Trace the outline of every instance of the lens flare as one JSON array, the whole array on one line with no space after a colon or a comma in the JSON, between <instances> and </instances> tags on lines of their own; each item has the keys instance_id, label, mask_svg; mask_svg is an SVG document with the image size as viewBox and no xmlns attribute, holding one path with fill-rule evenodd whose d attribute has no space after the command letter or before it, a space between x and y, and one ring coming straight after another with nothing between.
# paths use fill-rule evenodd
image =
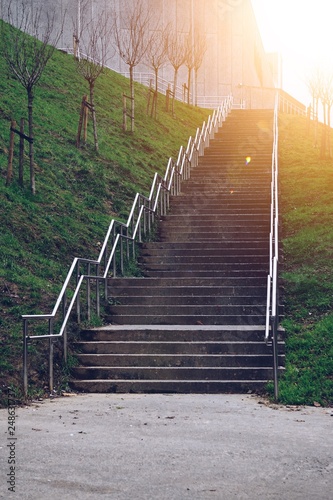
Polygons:
<instances>
[{"instance_id":1,"label":"lens flare","mask_svg":"<svg viewBox=\"0 0 333 500\"><path fill-rule=\"evenodd\" d=\"M248 155L245 159L245 164L246 166L250 164L249 163L251 162L251 157L249 156Z\"/></svg>"}]
</instances>

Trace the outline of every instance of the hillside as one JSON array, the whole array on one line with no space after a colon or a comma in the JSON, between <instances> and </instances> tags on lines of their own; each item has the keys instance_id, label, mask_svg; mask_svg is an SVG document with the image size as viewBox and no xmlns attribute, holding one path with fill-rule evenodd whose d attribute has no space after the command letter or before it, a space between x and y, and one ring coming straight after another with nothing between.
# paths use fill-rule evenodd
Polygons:
<instances>
[{"instance_id":1,"label":"hillside","mask_svg":"<svg viewBox=\"0 0 333 500\"><path fill-rule=\"evenodd\" d=\"M73 58L57 51L46 69L35 97L35 134L36 196L30 194L27 150L25 158L25 185L23 189L17 183L17 139L14 166L14 180L10 186L5 186L8 153L10 120L27 116L25 92L15 80L7 77L3 61L0 54L0 169L1 228L0 237L0 399L5 404L5 388L10 384L20 400L22 343L22 314L50 312L74 256L96 258L110 220L115 217L126 221L136 191L148 193L155 170L164 173L169 156L177 156L179 149L207 118L209 112L177 103L174 117L165 111L164 96L159 96L157 121L147 116L147 88L136 85L136 128L134 134L122 132L122 94L128 91L128 80L108 70L96 84L96 103L100 151L98 155L94 152L92 129L90 122L87 147L78 150L75 146L81 100L87 90L85 81L77 75ZM319 148L314 147L314 131L308 129L306 120L299 117L281 115L280 123L280 216L283 256L282 273L286 314L282 324L286 330L287 352L286 373L280 384L280 401L290 404L333 404L333 228L333 164L331 159L320 159ZM45 391L36 375L34 396ZM39 366L44 374L46 359Z\"/></svg>"},{"instance_id":2,"label":"hillside","mask_svg":"<svg viewBox=\"0 0 333 500\"><path fill-rule=\"evenodd\" d=\"M286 330L286 373L280 383L280 397L282 402L290 404L333 404L333 224L333 161L329 158L320 159L320 148L322 131L320 127L316 141L315 126L310 127L305 118L283 114L280 118L279 135L280 188L280 220L283 258L281 269L282 273L286 314L283 324Z\"/></svg>"},{"instance_id":3,"label":"hillside","mask_svg":"<svg viewBox=\"0 0 333 500\"><path fill-rule=\"evenodd\" d=\"M75 145L82 97L88 91L86 83L77 73L73 57L57 51L46 68L40 84L36 89L34 107L35 133L36 196L31 196L29 189L29 163L27 146L25 152L24 189L18 185L18 137L16 140L13 183L5 187L8 156L10 119L15 119L17 123L27 116L26 92L13 78L8 78L3 60L0 55L0 167L1 174L0 185L1 210L0 215L0 288L1 292L0 349L0 390L12 383L19 394L21 361L22 314L50 312L74 256L96 258L111 218L126 220L136 192L148 194L155 171L164 174L170 156L175 158L181 145L186 145L189 138L210 114L208 110L195 109L180 103L175 103L175 116L165 112L165 96L159 96L157 120L147 115L147 88L136 85L136 128L133 134L122 131L122 94L128 92L128 80L109 70L96 82L95 94L99 141L99 154L94 153L92 123L88 123L88 139L86 148L77 149Z\"/></svg>"}]
</instances>

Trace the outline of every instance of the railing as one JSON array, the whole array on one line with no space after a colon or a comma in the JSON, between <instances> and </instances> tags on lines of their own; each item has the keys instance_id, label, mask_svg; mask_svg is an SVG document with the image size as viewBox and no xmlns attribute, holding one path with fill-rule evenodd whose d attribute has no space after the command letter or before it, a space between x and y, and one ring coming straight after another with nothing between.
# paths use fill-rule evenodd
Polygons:
<instances>
[{"instance_id":1,"label":"railing","mask_svg":"<svg viewBox=\"0 0 333 500\"><path fill-rule=\"evenodd\" d=\"M265 337L266 343L272 343L273 355L273 365L274 393L275 399L278 399L278 325L279 319L278 302L278 280L279 244L278 220L279 216L278 205L278 95L274 111L273 134L272 169L271 190L271 207L270 226L269 249L269 273L267 277L267 294L266 317Z\"/></svg>"},{"instance_id":2,"label":"railing","mask_svg":"<svg viewBox=\"0 0 333 500\"><path fill-rule=\"evenodd\" d=\"M232 105L232 97L228 97L201 127L197 129L195 138L190 137L186 149L181 146L176 163L170 157L164 177L155 172L149 195L136 194L127 222L111 221L97 260L81 258L74 258L53 310L50 314L23 315L23 386L25 398L28 393L28 343L32 341L47 339L49 343L49 390L53 392L54 382L54 342L58 339L63 339L63 361L67 364L67 329L69 321L75 314L74 320L78 325L84 319L90 322L94 308L99 318L101 300L108 301L108 279L123 273L125 264L136 257L136 244L141 242L151 233L157 216L162 216L166 214L169 207L170 195L179 195L182 181L190 178L192 168L198 165L199 156L203 155L205 149L226 117ZM40 329L47 329L46 333L38 333ZM29 332L34 324L34 331Z\"/></svg>"}]
</instances>

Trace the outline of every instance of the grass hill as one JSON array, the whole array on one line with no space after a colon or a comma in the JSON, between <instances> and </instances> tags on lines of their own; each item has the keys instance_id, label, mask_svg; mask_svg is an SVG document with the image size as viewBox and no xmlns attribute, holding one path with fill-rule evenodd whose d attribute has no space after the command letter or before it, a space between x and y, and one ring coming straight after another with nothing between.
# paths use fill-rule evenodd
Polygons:
<instances>
[{"instance_id":1,"label":"grass hill","mask_svg":"<svg viewBox=\"0 0 333 500\"><path fill-rule=\"evenodd\" d=\"M287 115L280 118L279 133L280 191L280 218L283 254L282 273L286 314L283 324L286 330L286 340L287 356L286 373L280 383L280 396L282 402L292 404L333 404L333 162L331 158L320 159L321 127L316 141L314 126L310 127L305 118Z\"/></svg>"},{"instance_id":2,"label":"grass hill","mask_svg":"<svg viewBox=\"0 0 333 500\"><path fill-rule=\"evenodd\" d=\"M136 84L136 128L134 134L122 132L122 94L128 92L128 80L109 70L97 81L95 94L100 148L98 156L94 150L91 123L89 129L87 146L79 150L75 146L81 100L87 89L85 81L77 74L73 58L57 51L46 68L35 96L35 139L36 195L32 196L29 190L28 157L25 163L25 185L22 189L17 183L17 146L14 167L14 180L10 186L5 186L9 138L10 119L18 121L27 115L25 90L13 79L8 77L0 53L0 199L1 203L0 220L0 398L5 405L5 388L10 385L20 400L22 335L21 314L50 312L74 256L96 258L111 218L126 220L136 191L147 194L155 171L164 173L169 156L177 156L179 149L207 118L209 112L176 103L175 117L165 111L164 96L159 97L157 121L146 114L147 89ZM284 255L283 266L284 299L286 304L287 368L280 385L281 402L293 404L333 404L333 266L332 262L333 244L333 165L331 160L320 160L318 149L313 147L313 133L308 131L306 121L300 117L280 116L280 162L281 220ZM36 390L44 391L37 383Z\"/></svg>"}]
</instances>

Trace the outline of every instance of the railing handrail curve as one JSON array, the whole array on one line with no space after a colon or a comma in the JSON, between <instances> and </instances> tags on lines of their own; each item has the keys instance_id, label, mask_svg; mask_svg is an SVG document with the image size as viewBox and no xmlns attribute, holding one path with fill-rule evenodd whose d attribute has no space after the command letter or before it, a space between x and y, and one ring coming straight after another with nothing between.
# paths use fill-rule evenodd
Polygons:
<instances>
[{"instance_id":1,"label":"railing handrail curve","mask_svg":"<svg viewBox=\"0 0 333 500\"><path fill-rule=\"evenodd\" d=\"M277 95L274 111L273 128L273 145L272 158L271 181L271 198L270 221L269 246L269 272L267 278L266 324L265 327L265 339L266 343L272 343L273 353L273 366L274 394L276 401L278 398L278 324L279 320L278 287L278 273L279 251L279 235L278 222L279 218L278 207L278 124L279 96Z\"/></svg>"},{"instance_id":2,"label":"railing handrail curve","mask_svg":"<svg viewBox=\"0 0 333 500\"><path fill-rule=\"evenodd\" d=\"M53 391L53 348L52 339L62 337L64 341L64 358L67 359L67 335L66 328L76 303L77 309L77 320L79 324L81 311L79 301L81 286L86 279L89 284L89 291L87 291L88 317L90 317L90 280L96 280L96 294L97 312L99 316L99 281L105 281L105 298L107 298L107 291L106 282L113 263L114 278L116 274L116 252L120 244L120 250L122 256L122 240L133 241L133 254L135 241L138 234L140 242L142 237L141 225L146 213L154 215L158 212L158 204L161 204L161 216L166 211L168 204L168 198L169 194L180 194L180 181L187 178L192 167L197 167L197 155L193 158L194 149L201 155L215 129L211 128L212 118L209 117L207 125L204 123L194 140L190 137L186 150L181 146L176 163L170 158L163 178L159 173L155 173L148 197L136 192L136 194L126 223L118 220L112 219L109 225L97 260L77 257L74 258L51 314L23 315L23 383L25 396L27 396L28 384L27 360L28 356L28 339L40 339L49 338L50 342L49 355L49 389ZM30 320L39 320L47 318L49 325L47 334L29 335L28 324ZM232 96L229 96L220 106L218 111L214 113L214 124L222 123L232 106ZM58 313L62 303L63 305L63 317L59 333L53 333L53 321ZM76 284L69 304L66 311L66 295L73 277L76 277ZM81 273L80 264L86 264L89 272ZM90 265L96 266L95 274L90 271ZM111 242L112 247L108 256L108 246ZM104 261L104 271L99 271ZM189 164L185 172L185 163ZM176 178L176 184L172 183ZM137 210L137 218L134 217ZM153 222L149 218L149 224ZM128 232L132 227L132 233Z\"/></svg>"}]
</instances>

